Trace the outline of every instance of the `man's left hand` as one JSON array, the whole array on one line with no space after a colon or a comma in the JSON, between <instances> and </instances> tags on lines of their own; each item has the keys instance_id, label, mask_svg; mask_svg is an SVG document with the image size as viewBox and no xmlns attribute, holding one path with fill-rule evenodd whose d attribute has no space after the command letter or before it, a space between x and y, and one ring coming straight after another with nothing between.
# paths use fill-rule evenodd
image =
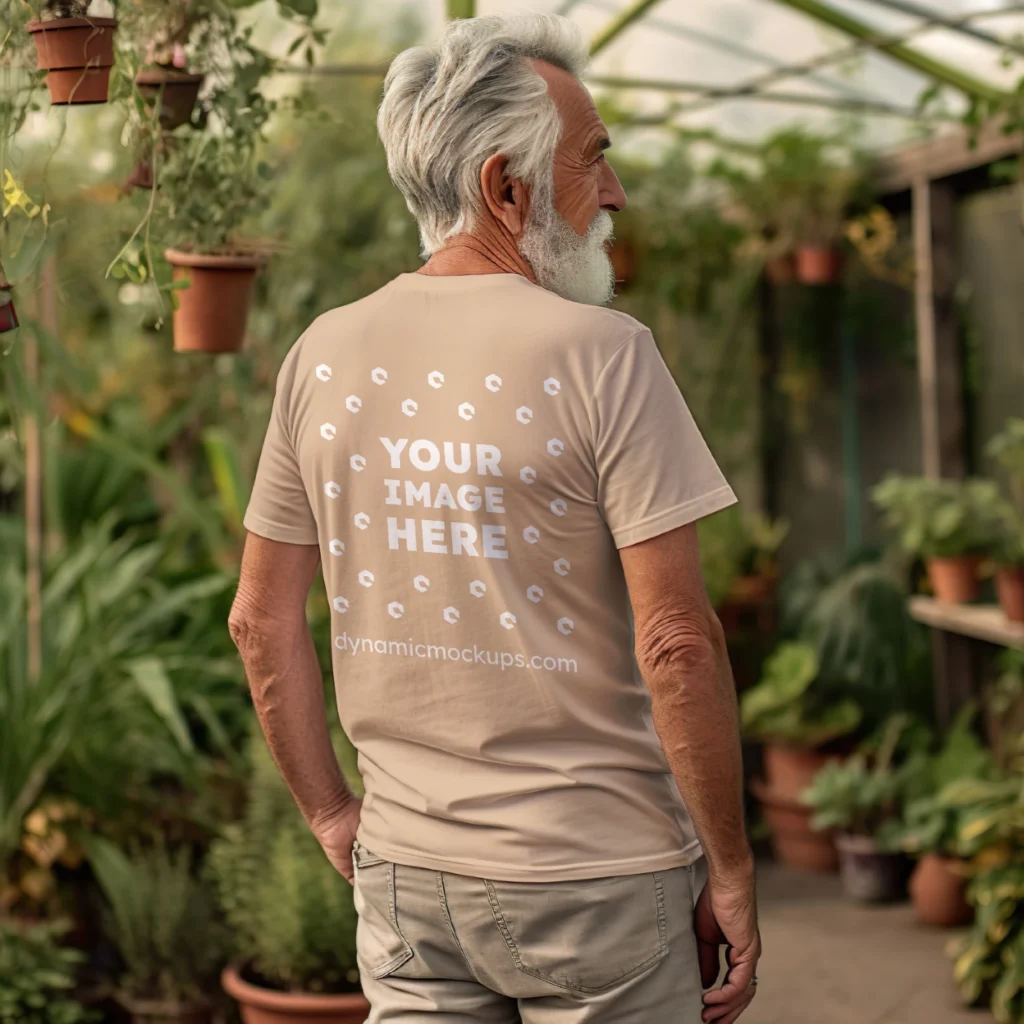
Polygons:
<instances>
[{"instance_id":1,"label":"man's left hand","mask_svg":"<svg viewBox=\"0 0 1024 1024\"><path fill-rule=\"evenodd\" d=\"M337 811L312 825L312 830L331 863L349 883L353 884L354 876L352 860L352 853L360 818L362 799L352 798Z\"/></svg>"}]
</instances>

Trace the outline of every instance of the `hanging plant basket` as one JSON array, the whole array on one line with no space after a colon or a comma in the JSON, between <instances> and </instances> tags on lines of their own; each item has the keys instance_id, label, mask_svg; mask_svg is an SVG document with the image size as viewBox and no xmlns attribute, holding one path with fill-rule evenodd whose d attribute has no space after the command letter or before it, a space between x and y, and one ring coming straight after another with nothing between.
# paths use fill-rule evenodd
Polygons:
<instances>
[{"instance_id":1,"label":"hanging plant basket","mask_svg":"<svg viewBox=\"0 0 1024 1024\"><path fill-rule=\"evenodd\" d=\"M76 17L30 22L28 28L37 48L37 66L48 71L46 80L53 105L91 104L107 102L110 72L114 63L113 38L117 23L115 18Z\"/></svg>"},{"instance_id":2,"label":"hanging plant basket","mask_svg":"<svg viewBox=\"0 0 1024 1024\"><path fill-rule=\"evenodd\" d=\"M175 291L177 306L173 314L174 348L179 352L231 353L239 351L243 345L253 285L257 271L266 263L266 256L258 253L217 255L197 254L168 248L163 255L174 268L174 281L189 281L188 286Z\"/></svg>"},{"instance_id":3,"label":"hanging plant basket","mask_svg":"<svg viewBox=\"0 0 1024 1024\"><path fill-rule=\"evenodd\" d=\"M802 284L819 286L833 284L840 280L843 267L843 252L833 245L802 245L795 250L795 267L797 280Z\"/></svg>"},{"instance_id":4,"label":"hanging plant basket","mask_svg":"<svg viewBox=\"0 0 1024 1024\"><path fill-rule=\"evenodd\" d=\"M204 78L203 74L194 74L167 67L159 67L140 71L136 77L136 83L144 99L151 105L159 103L159 124L164 131L171 131L190 121Z\"/></svg>"},{"instance_id":5,"label":"hanging plant basket","mask_svg":"<svg viewBox=\"0 0 1024 1024\"><path fill-rule=\"evenodd\" d=\"M18 328L19 323L13 300L13 296L10 284L0 276L0 335Z\"/></svg>"}]
</instances>

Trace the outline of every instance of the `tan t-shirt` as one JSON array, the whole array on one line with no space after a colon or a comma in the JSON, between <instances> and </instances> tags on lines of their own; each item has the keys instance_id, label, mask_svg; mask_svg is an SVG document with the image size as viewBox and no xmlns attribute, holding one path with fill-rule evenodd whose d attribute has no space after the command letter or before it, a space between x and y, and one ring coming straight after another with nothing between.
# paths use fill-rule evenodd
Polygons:
<instances>
[{"instance_id":1,"label":"tan t-shirt","mask_svg":"<svg viewBox=\"0 0 1024 1024\"><path fill-rule=\"evenodd\" d=\"M569 880L658 870L691 863L701 852L653 726L648 693L635 668L627 593L617 550L692 522L735 501L646 328L623 313L569 302L513 274L443 277L408 274L366 298L319 317L289 353L280 373L275 404L245 524L254 533L282 542L319 545L333 615L334 671L341 722L357 749L366 791L358 839L376 854L402 864L509 881Z\"/></svg>"}]
</instances>

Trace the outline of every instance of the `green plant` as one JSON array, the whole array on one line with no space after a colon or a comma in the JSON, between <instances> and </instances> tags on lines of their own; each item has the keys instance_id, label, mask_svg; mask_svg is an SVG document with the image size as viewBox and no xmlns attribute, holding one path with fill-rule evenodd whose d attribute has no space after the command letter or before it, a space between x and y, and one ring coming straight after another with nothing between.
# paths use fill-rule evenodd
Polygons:
<instances>
[{"instance_id":1,"label":"green plant","mask_svg":"<svg viewBox=\"0 0 1024 1024\"><path fill-rule=\"evenodd\" d=\"M1007 474L1010 481L1011 492L1018 510L1024 513L1024 418L1009 418L1002 431L991 438L986 446L986 454L998 463Z\"/></svg>"},{"instance_id":2,"label":"green plant","mask_svg":"<svg viewBox=\"0 0 1024 1024\"><path fill-rule=\"evenodd\" d=\"M892 842L911 854L936 853L945 856L960 856L960 837L964 821L964 808L957 796L957 783L986 780L994 774L993 757L979 739L973 727L977 708L969 703L961 710L937 751L929 756L915 761L920 774L910 782L914 793L906 802L902 821L894 825L889 835Z\"/></svg>"},{"instance_id":3,"label":"green plant","mask_svg":"<svg viewBox=\"0 0 1024 1024\"><path fill-rule=\"evenodd\" d=\"M988 1005L999 1024L1019 1024L1024 1018L1024 915L1020 914L1024 901L1024 775L1018 768L1000 779L952 784L951 797L964 811L958 845L964 855L973 857L969 868L973 877L967 889L968 900L975 908L975 922L966 937L951 944L950 953L955 958L954 977L964 1001L970 1005Z\"/></svg>"},{"instance_id":4,"label":"green plant","mask_svg":"<svg viewBox=\"0 0 1024 1024\"><path fill-rule=\"evenodd\" d=\"M829 580L817 592L813 603L806 607L798 633L800 639L813 646L818 660L820 684L831 692L851 698L862 710L862 728L871 731L898 710L927 715L931 702L928 640L924 629L912 620L907 609L906 591L886 564L874 560L852 565Z\"/></svg>"},{"instance_id":5,"label":"green plant","mask_svg":"<svg viewBox=\"0 0 1024 1024\"><path fill-rule=\"evenodd\" d=\"M894 716L886 726L877 747L862 746L854 755L842 762L829 762L816 776L813 783L801 796L802 801L813 810L812 827L821 831L835 829L848 834L875 837L884 848L894 845L889 830L901 816L903 805L912 784L920 772L921 752L916 753L897 764L897 756L908 722L904 716Z\"/></svg>"},{"instance_id":6,"label":"green plant","mask_svg":"<svg viewBox=\"0 0 1024 1024\"><path fill-rule=\"evenodd\" d=\"M211 849L209 862L222 909L233 932L236 951L265 985L289 991L330 992L354 990L359 985L355 957L355 912L351 887L331 865L299 812L259 733L250 744L252 771L247 808L242 822L227 826Z\"/></svg>"},{"instance_id":7,"label":"green plant","mask_svg":"<svg viewBox=\"0 0 1024 1024\"><path fill-rule=\"evenodd\" d=\"M773 573L778 551L788 532L789 524L783 520L772 520L762 514L744 514L736 505L701 520L698 525L702 573L712 604L717 607L728 598L737 580L745 576L766 575Z\"/></svg>"},{"instance_id":8,"label":"green plant","mask_svg":"<svg viewBox=\"0 0 1024 1024\"><path fill-rule=\"evenodd\" d=\"M848 699L832 699L815 688L819 667L813 648L805 644L787 643L782 645L767 659L761 680L743 695L740 707L743 732L747 737L772 742L783 742L815 748L853 732L860 723L861 713L856 703Z\"/></svg>"},{"instance_id":9,"label":"green plant","mask_svg":"<svg viewBox=\"0 0 1024 1024\"><path fill-rule=\"evenodd\" d=\"M901 546L908 554L925 558L952 557L985 554L998 543L1002 535L1005 505L994 482L983 479L957 480L891 476L873 488L872 498L884 514L886 524L898 534Z\"/></svg>"},{"instance_id":10,"label":"green plant","mask_svg":"<svg viewBox=\"0 0 1024 1024\"><path fill-rule=\"evenodd\" d=\"M30 815L49 797L67 798L113 824L123 814L135 815L131 829L136 833L161 805L164 797L152 788L157 779L195 788L205 752L232 742L229 716L245 706L236 665L214 655L227 640L210 640L212 628L224 632L223 621L210 622L210 601L225 594L231 578L212 573L168 583L162 560L167 552L161 543L136 544L130 536L112 539L109 521L86 529L79 540L63 549L47 571L41 597L41 661L37 674L32 671L27 637L26 582L19 549L6 546L0 568L0 602L7 612L0 630L0 869L4 880L18 884L24 870L51 867L49 862L24 868L19 851Z\"/></svg>"},{"instance_id":11,"label":"green plant","mask_svg":"<svg viewBox=\"0 0 1024 1024\"><path fill-rule=\"evenodd\" d=\"M0 1021L4 1024L87 1024L98 1019L98 1015L88 1011L72 997L78 968L85 958L81 952L59 946L59 940L67 932L67 925L57 922L23 925L0 917Z\"/></svg>"},{"instance_id":12,"label":"green plant","mask_svg":"<svg viewBox=\"0 0 1024 1024\"><path fill-rule=\"evenodd\" d=\"M171 850L162 845L147 850L137 849L130 857L110 842L94 838L85 843L88 858L109 906L109 928L125 967L118 984L119 991L128 997L177 1004L197 1003L214 986L226 939L222 925L216 918L212 893L196 872L188 849Z\"/></svg>"}]
</instances>

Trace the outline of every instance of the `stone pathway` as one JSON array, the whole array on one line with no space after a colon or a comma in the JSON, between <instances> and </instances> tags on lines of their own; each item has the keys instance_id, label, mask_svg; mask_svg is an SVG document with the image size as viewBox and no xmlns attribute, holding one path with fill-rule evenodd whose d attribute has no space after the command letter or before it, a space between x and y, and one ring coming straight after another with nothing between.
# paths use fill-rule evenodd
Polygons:
<instances>
[{"instance_id":1,"label":"stone pathway","mask_svg":"<svg viewBox=\"0 0 1024 1024\"><path fill-rule=\"evenodd\" d=\"M951 978L951 963L943 951L952 933L924 928L916 923L909 904L884 907L863 907L844 900L836 877L798 873L769 864L758 871L762 937L765 949L759 972L759 994L739 1024L985 1024L993 1019L986 1013L966 1010L960 1005Z\"/></svg>"}]
</instances>

